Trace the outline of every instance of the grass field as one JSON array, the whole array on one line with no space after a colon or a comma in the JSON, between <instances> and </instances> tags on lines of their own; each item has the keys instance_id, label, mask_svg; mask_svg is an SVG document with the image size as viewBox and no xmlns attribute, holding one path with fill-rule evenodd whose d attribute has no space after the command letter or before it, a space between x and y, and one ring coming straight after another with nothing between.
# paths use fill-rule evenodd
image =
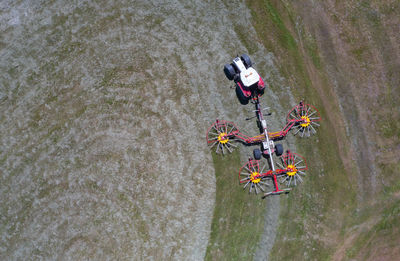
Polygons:
<instances>
[{"instance_id":1,"label":"grass field","mask_svg":"<svg viewBox=\"0 0 400 261\"><path fill-rule=\"evenodd\" d=\"M206 256L206 260L247 260L251 259L257 249L261 234L263 233L263 216L265 212L265 201L261 200L260 196L252 195L248 195L239 184L238 177L238 170L241 168L239 151L237 149L235 152L226 156L222 157L213 153L213 160L215 169L217 190L216 193L216 201L209 242Z\"/></svg>"},{"instance_id":2,"label":"grass field","mask_svg":"<svg viewBox=\"0 0 400 261\"><path fill-rule=\"evenodd\" d=\"M381 243L374 249L371 242L381 242L390 237L395 242L399 241L395 228L398 204L395 194L399 192L396 185L388 187L381 192L381 182L376 179L379 172L382 180L391 181L398 165L391 163L396 156L387 156L387 161L376 167L373 157L378 162L378 153L371 152L377 149L382 152L391 147L393 152L398 143L398 128L393 117L384 126L383 133L388 133L387 138L395 142L391 146L382 144L381 129L366 129L361 136L363 126L369 124L364 120L372 118L365 114L380 99L373 95L367 97L360 93L368 88L365 82L376 80L367 74L360 74L352 59L347 60L333 51L348 51L332 48L333 44L325 37L330 29L334 35L335 24L328 24L323 18L319 18L320 12L312 9L322 10L327 6L308 3L301 9L298 5L283 1L247 1L252 11L253 23L263 44L276 55L281 72L292 85L293 94L298 98L302 98L319 108L323 119L322 125L316 138L309 141L298 140L297 145L298 149L309 161L311 168L306 183L283 203L277 240L270 256L272 260L317 260L349 258L365 259L382 253L388 258L398 253L398 248ZM391 52L396 57L399 53L387 46L391 36L393 27L382 28L382 24L388 25L396 20L394 12L388 11L387 7L395 4L388 0L379 4L365 1L355 13L360 16L352 20L353 25L375 32L379 27L381 31L373 41L359 42L365 36L344 22L338 22L337 17L332 17L342 28L340 38L352 39L348 57L354 57L362 66L367 58L363 50L376 50L383 53L383 57ZM370 66L368 70L378 69L383 74L390 75L385 82L386 87L375 85L376 93L397 89L398 76L392 75L392 71L399 71L399 62L394 60L390 66L379 67L376 63ZM358 91L349 92L348 87L336 86L332 79L332 68L347 68L348 74L341 84L349 85L346 81L352 82L351 74L359 74ZM391 102L381 106L377 119L392 117L398 114L391 109ZM371 15L367 12L390 13L386 18L381 20L375 16L373 24L365 26L364 16ZM367 137L376 141L377 145L366 144ZM363 95L364 101L353 95ZM337 4L339 14L344 10ZM388 42L381 42L386 38ZM398 96L391 98L398 100Z\"/></svg>"},{"instance_id":3,"label":"grass field","mask_svg":"<svg viewBox=\"0 0 400 261\"><path fill-rule=\"evenodd\" d=\"M397 0L327 1L258 0L254 1L133 1L113 1L50 1L1 1L0 6L0 232L0 259L72 259L203 260L301 260L359 260L394 259L399 256L400 152L400 72L398 30L400 22L400 5ZM237 171L251 153L251 147L244 147L230 155L222 157L210 153L204 141L205 130L216 118L234 121L244 132L255 133L255 123L243 120L253 114L251 106L240 106L222 71L222 66L238 53L249 53L257 69L269 85L261 103L273 112L269 120L274 130L283 127L287 111L302 99L318 108L323 120L317 136L302 140L289 135L283 144L306 157L310 169L304 183L278 200L261 200L260 196L248 195L238 184Z\"/></svg>"}]
</instances>

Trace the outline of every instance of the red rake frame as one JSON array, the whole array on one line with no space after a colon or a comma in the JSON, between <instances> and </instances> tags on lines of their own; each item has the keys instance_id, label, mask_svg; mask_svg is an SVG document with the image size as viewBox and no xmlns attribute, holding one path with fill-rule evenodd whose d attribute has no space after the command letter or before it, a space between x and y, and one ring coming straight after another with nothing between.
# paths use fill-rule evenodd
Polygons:
<instances>
[{"instance_id":1,"label":"red rake frame","mask_svg":"<svg viewBox=\"0 0 400 261\"><path fill-rule=\"evenodd\" d=\"M247 145L254 145L259 144L265 141L265 137L263 134L251 137L239 131L236 125L232 122L224 120L219 120L217 119L207 131L206 137L207 143L212 149L216 144L216 153L222 152L224 155L225 151L224 148L230 152L232 152L232 147L237 147L231 143L231 140L239 141ZM314 106L301 102L293 108L288 114L286 118L287 123L282 130L275 132L268 132L269 139L274 141L283 139L291 129L297 128L294 135L300 134L301 137L307 136L308 137L316 133L315 127L320 126L318 122L321 121L320 113Z\"/></svg>"}]
</instances>

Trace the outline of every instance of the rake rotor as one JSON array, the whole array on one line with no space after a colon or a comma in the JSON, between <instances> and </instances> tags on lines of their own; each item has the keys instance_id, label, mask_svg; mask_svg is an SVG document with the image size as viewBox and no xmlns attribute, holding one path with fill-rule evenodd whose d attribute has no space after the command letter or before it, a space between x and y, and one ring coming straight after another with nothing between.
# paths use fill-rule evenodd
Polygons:
<instances>
[{"instance_id":1,"label":"rake rotor","mask_svg":"<svg viewBox=\"0 0 400 261\"><path fill-rule=\"evenodd\" d=\"M237 146L232 143L233 138L238 131L235 125L231 122L226 121L217 119L212 126L208 129L206 138L207 142L211 149L215 149L215 152L224 154L227 152L231 153Z\"/></svg>"},{"instance_id":2,"label":"rake rotor","mask_svg":"<svg viewBox=\"0 0 400 261\"><path fill-rule=\"evenodd\" d=\"M302 137L309 137L314 134L316 134L316 127L320 126L319 122L321 119L320 115L318 111L314 106L300 102L300 104L294 107L289 113L287 117L287 122L297 122L293 127L295 130L294 135L298 134Z\"/></svg>"},{"instance_id":3,"label":"rake rotor","mask_svg":"<svg viewBox=\"0 0 400 261\"><path fill-rule=\"evenodd\" d=\"M280 168L285 169L288 171L284 174L286 175L281 176L280 181L281 183L285 183L287 187L294 186L296 186L298 182L303 182L302 175L303 177L307 174L304 172L308 169L306 161L303 157L298 154L290 152L284 155L280 158L281 162L281 163L277 162L277 164Z\"/></svg>"},{"instance_id":4,"label":"rake rotor","mask_svg":"<svg viewBox=\"0 0 400 261\"><path fill-rule=\"evenodd\" d=\"M250 193L254 192L258 195L258 192L266 192L271 185L270 184L269 179L262 175L263 171L265 170L265 166L263 162L256 160L251 159L239 170L239 183L244 184L242 189L248 189Z\"/></svg>"}]
</instances>

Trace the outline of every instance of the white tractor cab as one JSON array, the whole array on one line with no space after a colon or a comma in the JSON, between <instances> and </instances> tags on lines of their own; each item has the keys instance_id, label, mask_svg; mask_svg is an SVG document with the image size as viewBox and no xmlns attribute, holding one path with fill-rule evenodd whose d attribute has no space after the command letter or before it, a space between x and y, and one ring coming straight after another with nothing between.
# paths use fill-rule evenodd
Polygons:
<instances>
[{"instance_id":1,"label":"white tractor cab","mask_svg":"<svg viewBox=\"0 0 400 261\"><path fill-rule=\"evenodd\" d=\"M226 64L224 67L224 72L227 78L234 81L236 85L236 93L240 103L244 105L248 103L251 98L255 98L259 97L263 95L265 86L264 82L257 72L252 66L252 63L248 55L244 54L242 56L234 58L231 64Z\"/></svg>"}]
</instances>

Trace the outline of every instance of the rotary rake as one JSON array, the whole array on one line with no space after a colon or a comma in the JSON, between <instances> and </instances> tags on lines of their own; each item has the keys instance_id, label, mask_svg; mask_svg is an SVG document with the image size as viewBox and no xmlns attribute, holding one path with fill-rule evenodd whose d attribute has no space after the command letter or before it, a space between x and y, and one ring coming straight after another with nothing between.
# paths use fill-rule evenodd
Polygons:
<instances>
[{"instance_id":1,"label":"rotary rake","mask_svg":"<svg viewBox=\"0 0 400 261\"><path fill-rule=\"evenodd\" d=\"M277 195L283 193L289 193L291 186L296 186L306 174L305 172L308 168L305 159L301 156L288 150L284 153L282 145L273 143L283 139L291 131L302 138L309 137L315 133L321 119L319 112L314 106L301 102L293 108L288 114L286 118L286 125L282 130L274 132L269 132L266 121L258 97L253 99L256 109L256 116L251 118L257 117L257 124L260 130L260 135L254 136L249 136L240 131L234 123L226 120L216 120L207 131L206 139L209 147L219 154L231 153L237 146L237 142L247 145L261 145L260 149L254 149L253 154L254 158L249 158L247 163L239 170L239 184L243 185L243 189L248 189L249 193L264 193L263 198L272 195ZM275 168L273 153L279 157L277 164L278 168ZM261 160L262 155L268 159L268 164L264 164ZM269 170L265 170L267 165Z\"/></svg>"}]
</instances>

